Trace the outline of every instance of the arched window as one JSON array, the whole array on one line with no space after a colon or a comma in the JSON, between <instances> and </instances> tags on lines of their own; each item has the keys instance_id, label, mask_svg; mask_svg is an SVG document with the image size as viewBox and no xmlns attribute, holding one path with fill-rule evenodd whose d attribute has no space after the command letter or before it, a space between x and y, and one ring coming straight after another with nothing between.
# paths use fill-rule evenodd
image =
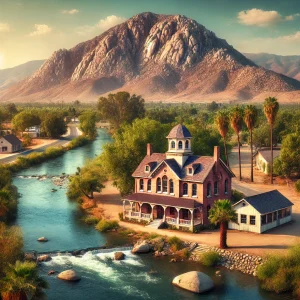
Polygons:
<instances>
[{"instance_id":1,"label":"arched window","mask_svg":"<svg viewBox=\"0 0 300 300\"><path fill-rule=\"evenodd\" d=\"M214 183L214 195L217 195L219 192L218 187L218 183L216 180Z\"/></svg>"},{"instance_id":2,"label":"arched window","mask_svg":"<svg viewBox=\"0 0 300 300\"><path fill-rule=\"evenodd\" d=\"M197 184L192 184L192 196L197 196Z\"/></svg>"},{"instance_id":3,"label":"arched window","mask_svg":"<svg viewBox=\"0 0 300 300\"><path fill-rule=\"evenodd\" d=\"M207 209L207 218L209 216L209 212L211 208L208 204Z\"/></svg>"},{"instance_id":4,"label":"arched window","mask_svg":"<svg viewBox=\"0 0 300 300\"><path fill-rule=\"evenodd\" d=\"M163 176L162 179L162 183L163 193L167 193L168 191L168 180L167 176Z\"/></svg>"},{"instance_id":5,"label":"arched window","mask_svg":"<svg viewBox=\"0 0 300 300\"><path fill-rule=\"evenodd\" d=\"M144 183L143 179L140 179L140 190L143 191L144 189Z\"/></svg>"},{"instance_id":6,"label":"arched window","mask_svg":"<svg viewBox=\"0 0 300 300\"><path fill-rule=\"evenodd\" d=\"M188 195L188 185L189 184L185 183L183 185L183 195Z\"/></svg>"},{"instance_id":7,"label":"arched window","mask_svg":"<svg viewBox=\"0 0 300 300\"><path fill-rule=\"evenodd\" d=\"M149 179L147 183L147 191L150 192L151 192L151 179Z\"/></svg>"},{"instance_id":8,"label":"arched window","mask_svg":"<svg viewBox=\"0 0 300 300\"><path fill-rule=\"evenodd\" d=\"M174 194L174 183L172 179L170 179L169 182L169 192L170 194Z\"/></svg>"},{"instance_id":9,"label":"arched window","mask_svg":"<svg viewBox=\"0 0 300 300\"><path fill-rule=\"evenodd\" d=\"M210 197L211 195L211 183L208 183L207 186L207 197Z\"/></svg>"},{"instance_id":10,"label":"arched window","mask_svg":"<svg viewBox=\"0 0 300 300\"><path fill-rule=\"evenodd\" d=\"M174 149L175 149L175 141L172 141L171 144L171 148Z\"/></svg>"},{"instance_id":11,"label":"arched window","mask_svg":"<svg viewBox=\"0 0 300 300\"><path fill-rule=\"evenodd\" d=\"M224 191L226 195L227 193L228 195L228 179L225 179Z\"/></svg>"},{"instance_id":12,"label":"arched window","mask_svg":"<svg viewBox=\"0 0 300 300\"><path fill-rule=\"evenodd\" d=\"M182 141L179 141L178 144L178 149L182 149L183 147Z\"/></svg>"},{"instance_id":13,"label":"arched window","mask_svg":"<svg viewBox=\"0 0 300 300\"><path fill-rule=\"evenodd\" d=\"M161 192L161 178L157 178L157 192Z\"/></svg>"},{"instance_id":14,"label":"arched window","mask_svg":"<svg viewBox=\"0 0 300 300\"><path fill-rule=\"evenodd\" d=\"M187 139L185 142L185 149L189 149L189 141Z\"/></svg>"}]
</instances>

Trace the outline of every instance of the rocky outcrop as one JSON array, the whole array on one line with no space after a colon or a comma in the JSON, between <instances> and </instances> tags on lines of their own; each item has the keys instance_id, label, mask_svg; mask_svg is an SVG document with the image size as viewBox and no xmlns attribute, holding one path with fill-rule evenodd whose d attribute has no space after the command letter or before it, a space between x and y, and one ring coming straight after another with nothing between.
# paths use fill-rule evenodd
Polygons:
<instances>
[{"instance_id":1,"label":"rocky outcrop","mask_svg":"<svg viewBox=\"0 0 300 300\"><path fill-rule=\"evenodd\" d=\"M37 261L40 262L47 262L51 260L52 259L50 255L44 254L46 255L42 255L37 258Z\"/></svg>"},{"instance_id":2,"label":"rocky outcrop","mask_svg":"<svg viewBox=\"0 0 300 300\"><path fill-rule=\"evenodd\" d=\"M61 272L57 277L62 280L71 281L79 281L81 279L79 275L75 272L77 271L71 270L67 270L62 272Z\"/></svg>"},{"instance_id":3,"label":"rocky outcrop","mask_svg":"<svg viewBox=\"0 0 300 300\"><path fill-rule=\"evenodd\" d=\"M202 272L192 271L180 275L175 277L172 282L172 284L186 290L196 293L202 293L206 292L210 290L214 287L214 284L211 278Z\"/></svg>"},{"instance_id":4,"label":"rocky outcrop","mask_svg":"<svg viewBox=\"0 0 300 300\"><path fill-rule=\"evenodd\" d=\"M132 253L138 254L145 253L149 253L150 249L150 246L147 241L140 241L138 242L134 245L134 246L132 250Z\"/></svg>"},{"instance_id":5,"label":"rocky outcrop","mask_svg":"<svg viewBox=\"0 0 300 300\"><path fill-rule=\"evenodd\" d=\"M122 252L115 252L114 255L114 259L117 260L124 260L125 258L125 254Z\"/></svg>"}]
</instances>

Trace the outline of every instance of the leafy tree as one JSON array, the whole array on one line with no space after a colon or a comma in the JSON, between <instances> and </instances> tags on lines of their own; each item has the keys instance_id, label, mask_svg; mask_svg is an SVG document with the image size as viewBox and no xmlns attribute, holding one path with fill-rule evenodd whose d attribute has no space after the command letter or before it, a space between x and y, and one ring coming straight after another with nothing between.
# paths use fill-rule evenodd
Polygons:
<instances>
[{"instance_id":1,"label":"leafy tree","mask_svg":"<svg viewBox=\"0 0 300 300\"><path fill-rule=\"evenodd\" d=\"M207 107L208 111L211 111L212 112L217 110L218 108L218 104L214 101L212 101Z\"/></svg>"},{"instance_id":2,"label":"leafy tree","mask_svg":"<svg viewBox=\"0 0 300 300\"><path fill-rule=\"evenodd\" d=\"M19 132L23 132L28 128L33 126L38 125L41 123L39 116L38 116L32 112L28 111L22 111L13 117L12 122L14 129Z\"/></svg>"},{"instance_id":3,"label":"leafy tree","mask_svg":"<svg viewBox=\"0 0 300 300\"><path fill-rule=\"evenodd\" d=\"M232 207L230 200L225 199L223 200L217 200L214 204L209 213L209 218L210 222L216 224L220 223L220 248L223 249L227 248L227 235L228 223L229 221L236 222L237 222L237 215L235 211Z\"/></svg>"},{"instance_id":4,"label":"leafy tree","mask_svg":"<svg viewBox=\"0 0 300 300\"><path fill-rule=\"evenodd\" d=\"M270 141L269 126L268 124L263 124L253 129L253 145L257 148L266 147L270 145Z\"/></svg>"},{"instance_id":5,"label":"leafy tree","mask_svg":"<svg viewBox=\"0 0 300 300\"><path fill-rule=\"evenodd\" d=\"M251 156L250 161L251 159L251 182L255 181L253 179L253 130L256 124L257 120L257 115L258 115L256 106L251 105L247 105L244 112L244 121L250 133L250 140Z\"/></svg>"},{"instance_id":6,"label":"leafy tree","mask_svg":"<svg viewBox=\"0 0 300 300\"><path fill-rule=\"evenodd\" d=\"M13 103L9 103L4 106L5 110L7 113L9 119L10 119L19 112L18 111L18 110L15 104Z\"/></svg>"},{"instance_id":7,"label":"leafy tree","mask_svg":"<svg viewBox=\"0 0 300 300\"><path fill-rule=\"evenodd\" d=\"M96 113L91 111L86 111L79 117L80 125L80 129L84 134L86 136L91 139L93 139L97 136L96 123Z\"/></svg>"},{"instance_id":8,"label":"leafy tree","mask_svg":"<svg viewBox=\"0 0 300 300\"><path fill-rule=\"evenodd\" d=\"M41 126L41 132L48 137L55 138L59 137L67 132L67 128L66 124L62 115L53 112L49 112L43 116Z\"/></svg>"},{"instance_id":9,"label":"leafy tree","mask_svg":"<svg viewBox=\"0 0 300 300\"><path fill-rule=\"evenodd\" d=\"M127 92L119 92L115 94L109 94L108 97L101 97L98 101L98 109L100 113L101 117L109 121L115 128L119 128L122 123L132 123L133 120L137 118L143 118L145 115L144 99L140 96L136 96L134 93L132 96Z\"/></svg>"},{"instance_id":10,"label":"leafy tree","mask_svg":"<svg viewBox=\"0 0 300 300\"><path fill-rule=\"evenodd\" d=\"M276 118L279 108L279 104L276 98L274 97L269 97L265 99L265 100L263 108L264 108L264 112L270 126L270 139L271 157L270 170L271 180L271 184L273 184L273 137L273 128Z\"/></svg>"},{"instance_id":11,"label":"leafy tree","mask_svg":"<svg viewBox=\"0 0 300 300\"><path fill-rule=\"evenodd\" d=\"M243 179L242 178L241 169L241 162L240 143L240 133L242 129L243 125L243 116L244 112L242 108L238 106L235 106L230 112L230 120L231 126L236 134L237 135L238 145L239 166L239 180Z\"/></svg>"}]
</instances>

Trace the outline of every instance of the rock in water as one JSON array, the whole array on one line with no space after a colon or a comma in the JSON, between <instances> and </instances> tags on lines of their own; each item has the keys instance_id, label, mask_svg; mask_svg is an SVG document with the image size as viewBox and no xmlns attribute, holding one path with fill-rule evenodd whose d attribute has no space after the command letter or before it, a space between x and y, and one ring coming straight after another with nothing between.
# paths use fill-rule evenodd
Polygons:
<instances>
[{"instance_id":1,"label":"rock in water","mask_svg":"<svg viewBox=\"0 0 300 300\"><path fill-rule=\"evenodd\" d=\"M49 276L55 274L57 272L54 270L50 270L48 273Z\"/></svg>"},{"instance_id":2,"label":"rock in water","mask_svg":"<svg viewBox=\"0 0 300 300\"><path fill-rule=\"evenodd\" d=\"M196 293L202 293L211 290L214 286L214 284L211 278L202 272L192 271L180 275L175 277L172 282L174 285L186 290Z\"/></svg>"},{"instance_id":3,"label":"rock in water","mask_svg":"<svg viewBox=\"0 0 300 300\"><path fill-rule=\"evenodd\" d=\"M143 253L147 253L150 251L150 247L149 244L145 241L141 241L143 242L137 242L134 246L132 250L132 253L138 253L136 254Z\"/></svg>"},{"instance_id":4,"label":"rock in water","mask_svg":"<svg viewBox=\"0 0 300 300\"><path fill-rule=\"evenodd\" d=\"M48 242L48 239L45 237L40 237L40 239L39 237L37 241L42 242Z\"/></svg>"},{"instance_id":5,"label":"rock in water","mask_svg":"<svg viewBox=\"0 0 300 300\"><path fill-rule=\"evenodd\" d=\"M42 255L38 257L37 260L39 262L46 262L51 260L52 258L48 255Z\"/></svg>"},{"instance_id":6,"label":"rock in water","mask_svg":"<svg viewBox=\"0 0 300 300\"><path fill-rule=\"evenodd\" d=\"M115 260L124 260L125 258L125 254L122 252L115 252L114 255Z\"/></svg>"},{"instance_id":7,"label":"rock in water","mask_svg":"<svg viewBox=\"0 0 300 300\"><path fill-rule=\"evenodd\" d=\"M79 281L81 279L78 275L74 270L67 270L62 272L56 276L60 279L68 281Z\"/></svg>"}]
</instances>

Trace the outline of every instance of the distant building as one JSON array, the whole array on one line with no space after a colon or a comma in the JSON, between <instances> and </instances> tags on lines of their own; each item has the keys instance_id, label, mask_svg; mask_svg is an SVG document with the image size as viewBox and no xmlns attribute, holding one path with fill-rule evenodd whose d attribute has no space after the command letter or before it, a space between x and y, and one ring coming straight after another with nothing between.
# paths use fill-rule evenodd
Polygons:
<instances>
[{"instance_id":1,"label":"distant building","mask_svg":"<svg viewBox=\"0 0 300 300\"><path fill-rule=\"evenodd\" d=\"M293 203L284 196L277 190L272 191L260 194L254 196L246 197L232 206L236 211L238 215L238 223L229 222L229 228L232 229L261 233L291 221L292 219L292 209Z\"/></svg>"},{"instance_id":2,"label":"distant building","mask_svg":"<svg viewBox=\"0 0 300 300\"><path fill-rule=\"evenodd\" d=\"M26 129L23 133L23 135L26 134L30 136L31 138L35 138L40 137L40 131L41 133L40 125L35 125L37 126L33 126Z\"/></svg>"},{"instance_id":3,"label":"distant building","mask_svg":"<svg viewBox=\"0 0 300 300\"><path fill-rule=\"evenodd\" d=\"M0 153L11 153L19 151L22 149L22 142L14 135L10 134L2 137L0 137Z\"/></svg>"},{"instance_id":4,"label":"distant building","mask_svg":"<svg viewBox=\"0 0 300 300\"><path fill-rule=\"evenodd\" d=\"M262 171L266 174L269 174L271 159L271 150L268 148L264 148L257 150L253 156L253 157L255 160L255 164L257 168L258 169ZM280 154L280 148L274 148L273 151L273 160L279 156Z\"/></svg>"}]
</instances>

